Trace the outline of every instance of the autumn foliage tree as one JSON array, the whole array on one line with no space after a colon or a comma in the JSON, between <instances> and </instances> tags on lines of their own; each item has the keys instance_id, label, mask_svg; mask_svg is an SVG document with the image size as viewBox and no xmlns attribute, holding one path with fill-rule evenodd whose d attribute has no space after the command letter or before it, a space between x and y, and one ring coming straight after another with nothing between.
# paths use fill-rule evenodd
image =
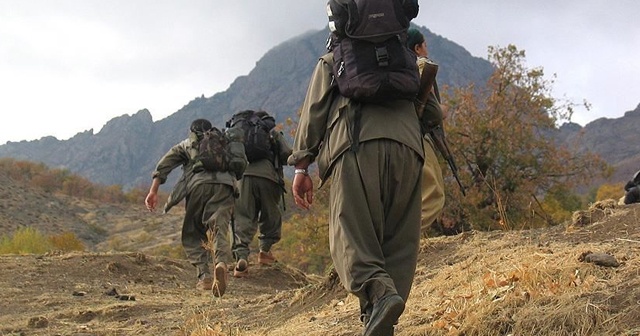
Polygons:
<instances>
[{"instance_id":1,"label":"autumn foliage tree","mask_svg":"<svg viewBox=\"0 0 640 336\"><path fill-rule=\"evenodd\" d=\"M607 164L592 153L578 153L554 143L553 136L560 121L570 120L575 104L554 99L551 95L551 81L545 80L542 67L530 69L525 66L525 52L512 45L505 48L489 47L489 59L496 69L484 87L471 86L454 89L443 95L444 107L449 115L445 124L451 149L460 167L460 176L467 189L467 196L463 197L455 183L447 182L447 202L444 217L456 225L469 224L475 229L508 229L556 224L557 220L544 208L543 200L550 190L570 190L578 184L606 173Z\"/></svg>"}]
</instances>

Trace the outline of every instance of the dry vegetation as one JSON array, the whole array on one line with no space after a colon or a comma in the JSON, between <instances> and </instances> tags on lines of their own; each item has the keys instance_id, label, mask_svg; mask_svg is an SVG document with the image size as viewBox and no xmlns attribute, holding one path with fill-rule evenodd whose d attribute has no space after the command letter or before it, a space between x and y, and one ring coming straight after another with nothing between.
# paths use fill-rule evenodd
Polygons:
<instances>
[{"instance_id":1,"label":"dry vegetation","mask_svg":"<svg viewBox=\"0 0 640 336\"><path fill-rule=\"evenodd\" d=\"M194 270L183 258L179 242L181 209L166 215L148 213L141 204L107 203L48 192L22 185L0 173L0 235L6 243L17 228L28 226L11 244L23 239L51 244L57 252L0 256L0 314L0 335L164 335L195 336L240 335L357 335L361 333L357 300L345 292L333 274L319 276L304 273L293 266L293 254L281 252L277 267L256 267L252 256L249 279L231 279L227 293L221 299L194 289ZM414 285L407 308L396 330L397 335L640 335L640 205L620 206L612 201L596 203L589 209L575 213L572 224L532 230L480 232L474 231L455 236L423 239ZM62 252L80 248L76 236L81 238L85 252ZM321 221L324 215L320 213L304 219ZM295 239L282 245L299 246ZM322 230L321 224L307 229Z\"/></svg>"},{"instance_id":2,"label":"dry vegetation","mask_svg":"<svg viewBox=\"0 0 640 336\"><path fill-rule=\"evenodd\" d=\"M607 207L599 218L592 216L593 221L544 229L504 232L471 232L456 236L423 239L414 286L408 306L395 335L640 335L640 205L613 208ZM0 309L0 335L299 335L358 335L361 331L357 300L346 294L333 276L314 277L287 266L286 260L274 268L253 267L248 279L231 279L228 293L220 299L193 289L193 269L184 260L153 256L143 253L74 253L1 257L0 300L12 303ZM616 267L599 266L583 256L588 252L610 255L620 264ZM119 299L104 293L113 288L120 294L135 296L135 301ZM590 211L594 213L601 209L594 207Z\"/></svg>"}]
</instances>

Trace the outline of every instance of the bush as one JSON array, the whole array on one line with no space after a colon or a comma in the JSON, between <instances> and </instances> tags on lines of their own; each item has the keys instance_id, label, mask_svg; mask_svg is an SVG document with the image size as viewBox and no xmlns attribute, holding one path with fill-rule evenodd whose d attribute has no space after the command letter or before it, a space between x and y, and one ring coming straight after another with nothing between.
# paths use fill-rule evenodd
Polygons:
<instances>
[{"instance_id":1,"label":"bush","mask_svg":"<svg viewBox=\"0 0 640 336\"><path fill-rule=\"evenodd\" d=\"M69 232L49 237L49 241L55 250L66 252L73 251L84 251L85 247L83 243L76 237L74 233Z\"/></svg>"},{"instance_id":2,"label":"bush","mask_svg":"<svg viewBox=\"0 0 640 336\"><path fill-rule=\"evenodd\" d=\"M56 250L65 252L74 251L83 251L85 248L83 243L71 232L61 234L47 237L34 228L28 227L19 227L11 236L3 235L0 239L0 254L42 254Z\"/></svg>"},{"instance_id":3,"label":"bush","mask_svg":"<svg viewBox=\"0 0 640 336\"><path fill-rule=\"evenodd\" d=\"M0 254L43 254L51 250L53 246L49 240L36 229L29 227L20 227L10 236L3 235L0 241Z\"/></svg>"},{"instance_id":4,"label":"bush","mask_svg":"<svg viewBox=\"0 0 640 336\"><path fill-rule=\"evenodd\" d=\"M617 200L625 195L624 183L617 183L613 184L603 184L598 188L595 201L600 201L608 199L612 199Z\"/></svg>"}]
</instances>

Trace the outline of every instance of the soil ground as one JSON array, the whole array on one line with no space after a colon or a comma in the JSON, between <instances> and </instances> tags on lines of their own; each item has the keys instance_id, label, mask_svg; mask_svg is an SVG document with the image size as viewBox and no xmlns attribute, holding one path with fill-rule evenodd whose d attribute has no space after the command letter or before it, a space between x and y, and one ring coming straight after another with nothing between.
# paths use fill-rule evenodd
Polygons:
<instances>
[{"instance_id":1,"label":"soil ground","mask_svg":"<svg viewBox=\"0 0 640 336\"><path fill-rule=\"evenodd\" d=\"M194 268L184 260L148 256L142 253L73 253L64 255L24 256L0 256L0 268L2 272L0 279L0 300L5 303L0 306L0 335L161 335L188 334L211 321L204 315L215 315L216 320L222 319L225 328L231 328L234 318L243 317L236 321L234 328L249 330L254 326L261 327L266 324L273 323L276 318L287 319L283 314L272 315L271 311L283 302L283 293L292 292L311 283L305 275L283 266L251 268L251 277L239 279L231 277L228 290L222 298L213 297L210 291L195 291Z\"/></svg>"},{"instance_id":2,"label":"soil ground","mask_svg":"<svg viewBox=\"0 0 640 336\"><path fill-rule=\"evenodd\" d=\"M56 224L72 214L86 223L102 223L101 229L87 235L105 250L116 245L136 252L80 252L61 254L0 256L0 335L358 335L362 332L357 300L346 293L333 274L322 276L305 275L281 260L274 266L258 266L252 256L249 278L230 278L226 294L218 299L206 291L196 291L194 268L183 259L154 256L149 252L163 241L177 241L180 213L172 217L150 216L139 209L102 205L42 194L21 197L19 205L30 200L49 205L46 209L65 209L64 213L50 212L44 224ZM397 335L640 335L640 204L626 206L613 206L596 211L601 216L582 217L582 222L543 229L502 232L469 232L456 236L423 239L413 288L407 307L396 328ZM23 211L12 212L6 197L0 205L4 226L37 214ZM143 247L128 245L142 234L135 227L153 227L158 234ZM602 265L585 255L609 255L617 265ZM21 190L13 189L5 195L15 195Z\"/></svg>"}]
</instances>

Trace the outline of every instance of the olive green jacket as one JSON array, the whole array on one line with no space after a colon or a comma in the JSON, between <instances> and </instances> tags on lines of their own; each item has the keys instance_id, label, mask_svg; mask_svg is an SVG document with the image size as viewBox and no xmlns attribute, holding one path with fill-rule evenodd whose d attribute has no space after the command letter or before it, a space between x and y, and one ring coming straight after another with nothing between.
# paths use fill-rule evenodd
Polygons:
<instances>
[{"instance_id":1,"label":"olive green jacket","mask_svg":"<svg viewBox=\"0 0 640 336\"><path fill-rule=\"evenodd\" d=\"M193 170L194 159L197 154L197 140L193 132L188 138L173 146L158 162L152 176L154 178L159 178L161 185L165 183L169 174L178 166L182 166L183 174L174 187L164 207L164 212L168 212L171 208L180 202L196 185L217 183L230 185L235 188L234 182L236 178L229 172L222 172L200 171L196 173Z\"/></svg>"},{"instance_id":2,"label":"olive green jacket","mask_svg":"<svg viewBox=\"0 0 640 336\"><path fill-rule=\"evenodd\" d=\"M306 97L301 109L301 114L294 142L293 152L288 161L288 165L294 165L305 157L317 162L321 179L325 182L329 175L332 165L341 154L351 149L357 150L353 145L352 139L357 136L358 143L376 139L391 139L406 145L416 152L423 159L424 155L420 126L413 102L408 100L392 100L387 102L375 104L359 103L340 95L332 76L333 54L329 53L320 58L312 75ZM360 131L354 134L354 126L358 122ZM359 121L355 116L360 113Z\"/></svg>"}]
</instances>

